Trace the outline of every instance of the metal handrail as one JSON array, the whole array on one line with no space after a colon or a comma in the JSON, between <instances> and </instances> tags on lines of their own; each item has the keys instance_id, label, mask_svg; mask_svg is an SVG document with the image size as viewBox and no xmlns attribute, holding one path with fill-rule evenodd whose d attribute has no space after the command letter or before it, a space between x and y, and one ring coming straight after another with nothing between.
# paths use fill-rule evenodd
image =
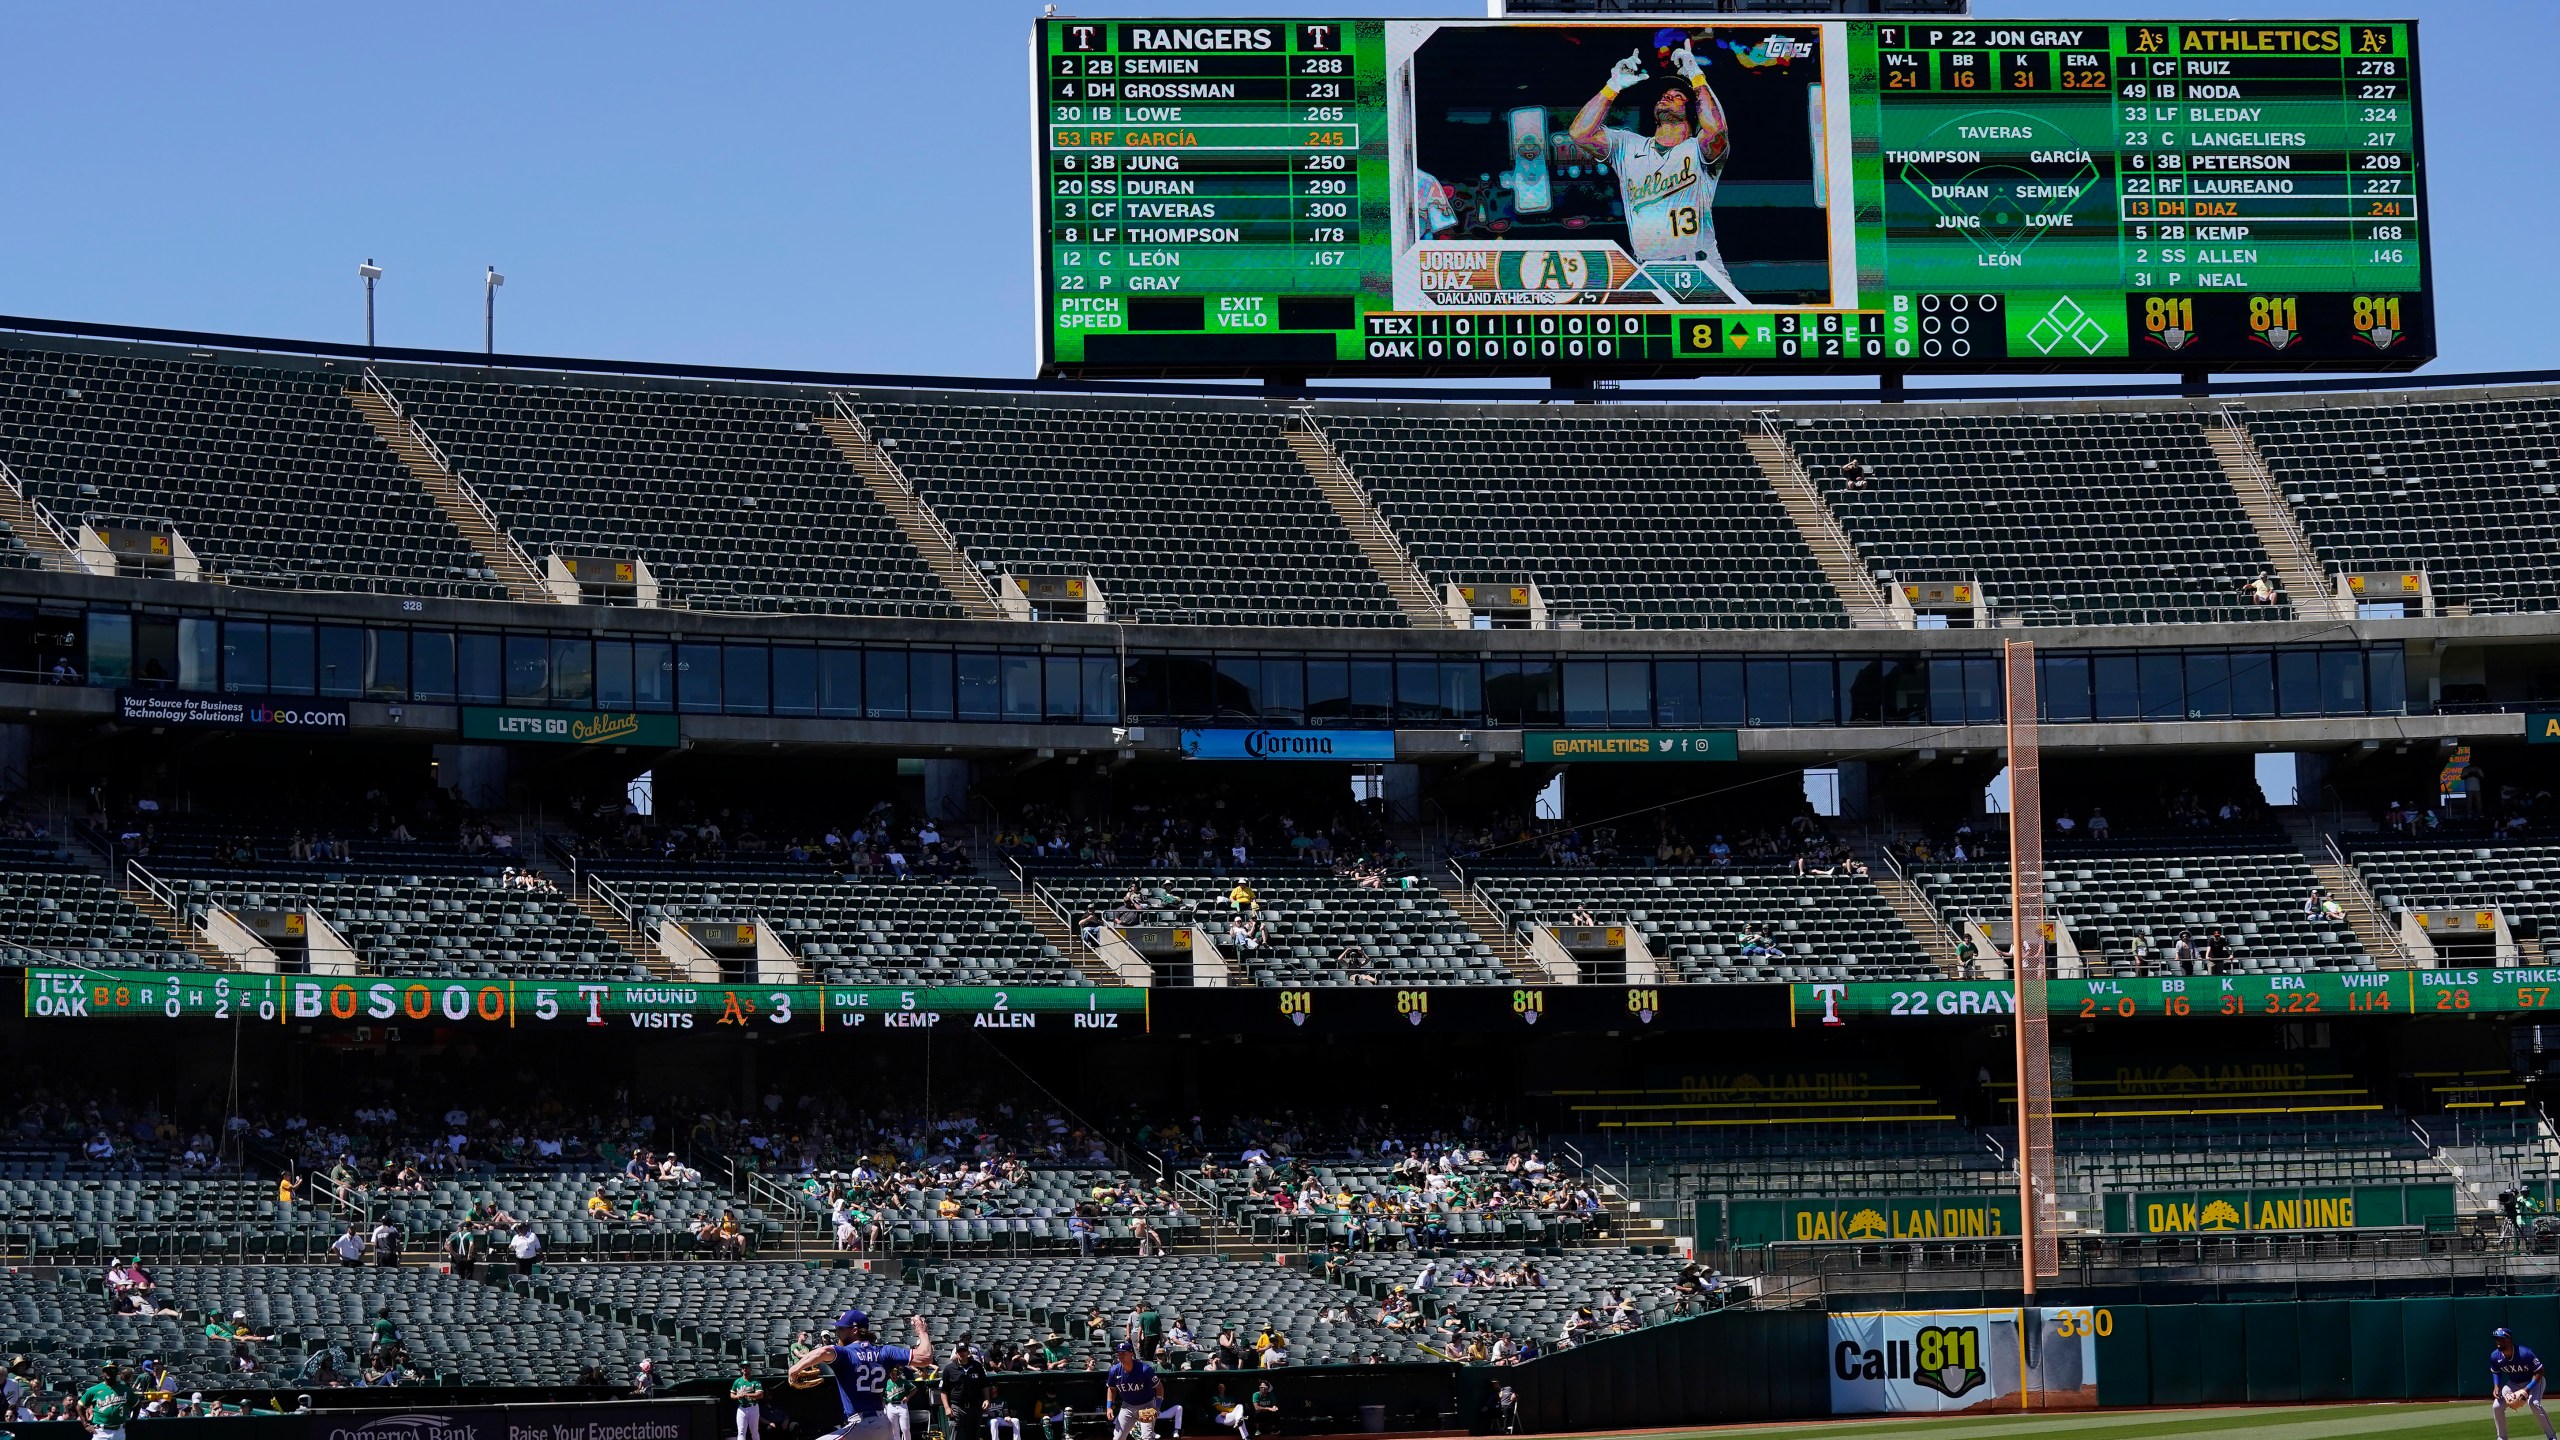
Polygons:
<instances>
[{"instance_id":1,"label":"metal handrail","mask_svg":"<svg viewBox=\"0 0 2560 1440\"><path fill-rule=\"evenodd\" d=\"M125 864L127 878L160 901L182 920L186 919L185 904L173 888L136 860L128 859Z\"/></svg>"},{"instance_id":2,"label":"metal handrail","mask_svg":"<svg viewBox=\"0 0 2560 1440\"><path fill-rule=\"evenodd\" d=\"M646 939L650 936L638 917L638 909L631 900L601 876L587 871L582 877L586 893L604 904L632 930Z\"/></svg>"},{"instance_id":3,"label":"metal handrail","mask_svg":"<svg viewBox=\"0 0 2560 1440\"><path fill-rule=\"evenodd\" d=\"M1103 962L1096 948L1084 936L1081 929L1045 885L1031 877L1019 856L1007 855L1004 860L1016 883L1017 890L1059 921L1080 953L1080 959L1091 961L1094 966L1109 971L1116 980L1123 980L1119 972Z\"/></svg>"},{"instance_id":4,"label":"metal handrail","mask_svg":"<svg viewBox=\"0 0 2560 1440\"><path fill-rule=\"evenodd\" d=\"M1937 939L1944 945L1950 958L1957 954L1962 937L1948 922L1925 892L1912 880L1889 844L1874 847L1893 881L1903 887L1931 918L1938 931Z\"/></svg>"},{"instance_id":5,"label":"metal handrail","mask_svg":"<svg viewBox=\"0 0 2560 1440\"><path fill-rule=\"evenodd\" d=\"M76 556L78 545L76 537L53 516L49 510L29 494L4 459L0 459L0 484L4 484L28 513L34 515L63 551Z\"/></svg>"},{"instance_id":6,"label":"metal handrail","mask_svg":"<svg viewBox=\"0 0 2560 1440\"><path fill-rule=\"evenodd\" d=\"M2229 403L2218 403L2213 412L2224 427L2238 439L2233 452L2243 461L2243 469L2281 520L2286 546L2295 565L2305 574L2329 581L2329 572L2310 547L2291 506L2272 474L2267 470L2241 417ZM2300 613L2314 606L2335 616L2338 604L2333 595L2325 593L2315 597L2295 597L2293 606L2299 618L2311 618Z\"/></svg>"},{"instance_id":7,"label":"metal handrail","mask_svg":"<svg viewBox=\"0 0 2560 1440\"><path fill-rule=\"evenodd\" d=\"M2322 840L2331 862L2349 879L2352 902L2361 909L2376 931L2387 937L2401 966L2415 968L2417 959L2393 922L2383 913L2360 873L2345 857L2334 836L2323 832Z\"/></svg>"},{"instance_id":8,"label":"metal handrail","mask_svg":"<svg viewBox=\"0 0 2560 1440\"><path fill-rule=\"evenodd\" d=\"M405 427L409 437L427 451L452 486L459 501L490 529L511 559L535 585L544 585L543 572L533 561L529 553L502 524L478 492L454 466L446 453L407 411L370 365L361 372L365 385L388 406Z\"/></svg>"},{"instance_id":9,"label":"metal handrail","mask_svg":"<svg viewBox=\"0 0 2560 1440\"><path fill-rule=\"evenodd\" d=\"M1434 588L1415 563L1406 547L1385 519L1375 499L1340 455L1310 408L1301 406L1293 412L1301 427L1311 438L1329 466L1333 477L1345 485L1358 503L1363 520L1375 538L1388 546L1398 558L1406 580L1437 609Z\"/></svg>"},{"instance_id":10,"label":"metal handrail","mask_svg":"<svg viewBox=\"0 0 2560 1440\"><path fill-rule=\"evenodd\" d=\"M846 424L868 449L879 470L909 504L913 512L945 549L962 560L963 566L986 605L1001 609L1000 597L971 560L968 553L948 529L937 513L927 504L884 443L872 435L845 393L831 390L829 398L837 417Z\"/></svg>"},{"instance_id":11,"label":"metal handrail","mask_svg":"<svg viewBox=\"0 0 2560 1440\"><path fill-rule=\"evenodd\" d=\"M1891 604L1867 567L1855 543L1832 511L1777 424L1775 412L1763 410L1754 415L1765 438L1772 442L1782 460L1786 479L1803 487L1806 495L1814 504L1817 518L1815 523L1823 529L1826 538L1837 546L1842 554L1855 562L1853 568L1865 593L1857 599L1888 617L1892 614Z\"/></svg>"},{"instance_id":12,"label":"metal handrail","mask_svg":"<svg viewBox=\"0 0 2560 1440\"><path fill-rule=\"evenodd\" d=\"M1501 957L1506 963L1515 958L1525 963L1533 963L1526 933L1529 922L1522 921L1484 889L1480 877L1470 877L1457 857L1451 856L1445 860L1446 868L1470 897L1500 923L1508 940L1518 951L1518 955Z\"/></svg>"}]
</instances>

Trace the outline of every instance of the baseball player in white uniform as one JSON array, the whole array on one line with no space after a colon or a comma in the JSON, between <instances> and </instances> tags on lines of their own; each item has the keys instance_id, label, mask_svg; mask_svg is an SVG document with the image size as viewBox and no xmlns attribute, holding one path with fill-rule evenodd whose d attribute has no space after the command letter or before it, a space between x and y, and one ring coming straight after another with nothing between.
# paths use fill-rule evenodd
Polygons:
<instances>
[{"instance_id":1,"label":"baseball player in white uniform","mask_svg":"<svg viewBox=\"0 0 2560 1440\"><path fill-rule=\"evenodd\" d=\"M1618 95L1648 78L1641 49L1615 63L1605 84L1576 114L1567 133L1585 152L1607 163L1617 176L1632 248L1637 262L1686 262L1702 271L1732 304L1742 306L1752 303L1736 288L1717 248L1711 208L1730 144L1726 118L1689 46L1683 43L1667 55L1679 83L1668 86L1653 104L1654 128L1650 134L1605 127L1605 120Z\"/></svg>"}]
</instances>

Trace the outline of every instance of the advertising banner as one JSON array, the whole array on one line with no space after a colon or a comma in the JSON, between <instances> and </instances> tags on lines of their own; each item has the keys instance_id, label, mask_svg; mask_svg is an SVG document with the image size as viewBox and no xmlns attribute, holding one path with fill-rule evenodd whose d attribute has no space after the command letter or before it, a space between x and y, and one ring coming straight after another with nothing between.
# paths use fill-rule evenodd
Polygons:
<instances>
[{"instance_id":1,"label":"advertising banner","mask_svg":"<svg viewBox=\"0 0 2560 1440\"><path fill-rule=\"evenodd\" d=\"M1831 1397L1833 1414L1950 1413L2095 1408L2097 1389L2095 1338L2089 1310L2007 1308L1918 1312L1861 1312L1830 1315Z\"/></svg>"},{"instance_id":2,"label":"advertising banner","mask_svg":"<svg viewBox=\"0 0 2560 1440\"><path fill-rule=\"evenodd\" d=\"M706 1440L715 1429L710 1402L690 1400L461 1407L423 1406L402 1412L380 1409L316 1411L309 1416L310 1440L528 1440Z\"/></svg>"},{"instance_id":3,"label":"advertising banner","mask_svg":"<svg viewBox=\"0 0 2560 1440\"><path fill-rule=\"evenodd\" d=\"M1533 762L1734 761L1738 756L1737 732L1728 730L1676 731L1529 731L1524 733L1524 759Z\"/></svg>"},{"instance_id":4,"label":"advertising banner","mask_svg":"<svg viewBox=\"0 0 2560 1440\"><path fill-rule=\"evenodd\" d=\"M351 723L345 701L298 697L280 697L182 693L162 690L118 690L117 718L124 723L186 728L245 728L285 730L300 733L345 732Z\"/></svg>"},{"instance_id":5,"label":"advertising banner","mask_svg":"<svg viewBox=\"0 0 2560 1440\"><path fill-rule=\"evenodd\" d=\"M679 743L679 724L675 715L626 712L587 712L467 706L460 712L463 739L582 745L631 745L669 749Z\"/></svg>"},{"instance_id":6,"label":"advertising banner","mask_svg":"<svg viewBox=\"0 0 2560 1440\"><path fill-rule=\"evenodd\" d=\"M2451 1216L2455 1203L2450 1183L2429 1185L2319 1186L2184 1192L2139 1192L2106 1196L2106 1224L2110 1233L2171 1234L2381 1228L2424 1225L2432 1216Z\"/></svg>"},{"instance_id":7,"label":"advertising banner","mask_svg":"<svg viewBox=\"0 0 2560 1440\"><path fill-rule=\"evenodd\" d=\"M2016 1236L2019 1232L2018 1199L2015 1193L1795 1197L1781 1200L1735 1200L1730 1203L1732 1245L1792 1242L1934 1240Z\"/></svg>"},{"instance_id":8,"label":"advertising banner","mask_svg":"<svg viewBox=\"0 0 2560 1440\"><path fill-rule=\"evenodd\" d=\"M1186 759L1211 759L1291 761L1392 761L1395 757L1395 739L1392 730L1259 729L1183 729L1180 742Z\"/></svg>"}]
</instances>

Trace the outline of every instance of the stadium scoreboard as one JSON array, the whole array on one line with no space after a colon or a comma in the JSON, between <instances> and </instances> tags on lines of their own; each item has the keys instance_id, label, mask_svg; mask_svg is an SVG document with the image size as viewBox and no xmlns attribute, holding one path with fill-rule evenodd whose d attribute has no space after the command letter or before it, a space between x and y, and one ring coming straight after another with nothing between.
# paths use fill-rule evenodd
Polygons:
<instances>
[{"instance_id":1,"label":"stadium scoreboard","mask_svg":"<svg viewBox=\"0 0 2560 1440\"><path fill-rule=\"evenodd\" d=\"M1764 19L1597 24L1568 21L1109 21L1036 21L1039 362L1043 375L1683 375L1808 371L2406 370L2433 358L2414 22L2049 22Z\"/></svg>"}]
</instances>

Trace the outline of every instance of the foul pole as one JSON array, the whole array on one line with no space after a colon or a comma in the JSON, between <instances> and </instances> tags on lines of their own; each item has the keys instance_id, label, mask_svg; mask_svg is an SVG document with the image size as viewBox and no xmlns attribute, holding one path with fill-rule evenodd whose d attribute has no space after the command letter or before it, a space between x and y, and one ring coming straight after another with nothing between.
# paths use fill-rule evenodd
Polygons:
<instances>
[{"instance_id":1,"label":"foul pole","mask_svg":"<svg viewBox=\"0 0 2560 1440\"><path fill-rule=\"evenodd\" d=\"M2039 1279L2060 1273L2056 1234L2050 1038L2046 1004L2049 953L2045 937L2035 651L2031 641L2004 643L2005 714L2009 788L2011 875L2011 939L2023 1292L2028 1305L2034 1305Z\"/></svg>"}]
</instances>

